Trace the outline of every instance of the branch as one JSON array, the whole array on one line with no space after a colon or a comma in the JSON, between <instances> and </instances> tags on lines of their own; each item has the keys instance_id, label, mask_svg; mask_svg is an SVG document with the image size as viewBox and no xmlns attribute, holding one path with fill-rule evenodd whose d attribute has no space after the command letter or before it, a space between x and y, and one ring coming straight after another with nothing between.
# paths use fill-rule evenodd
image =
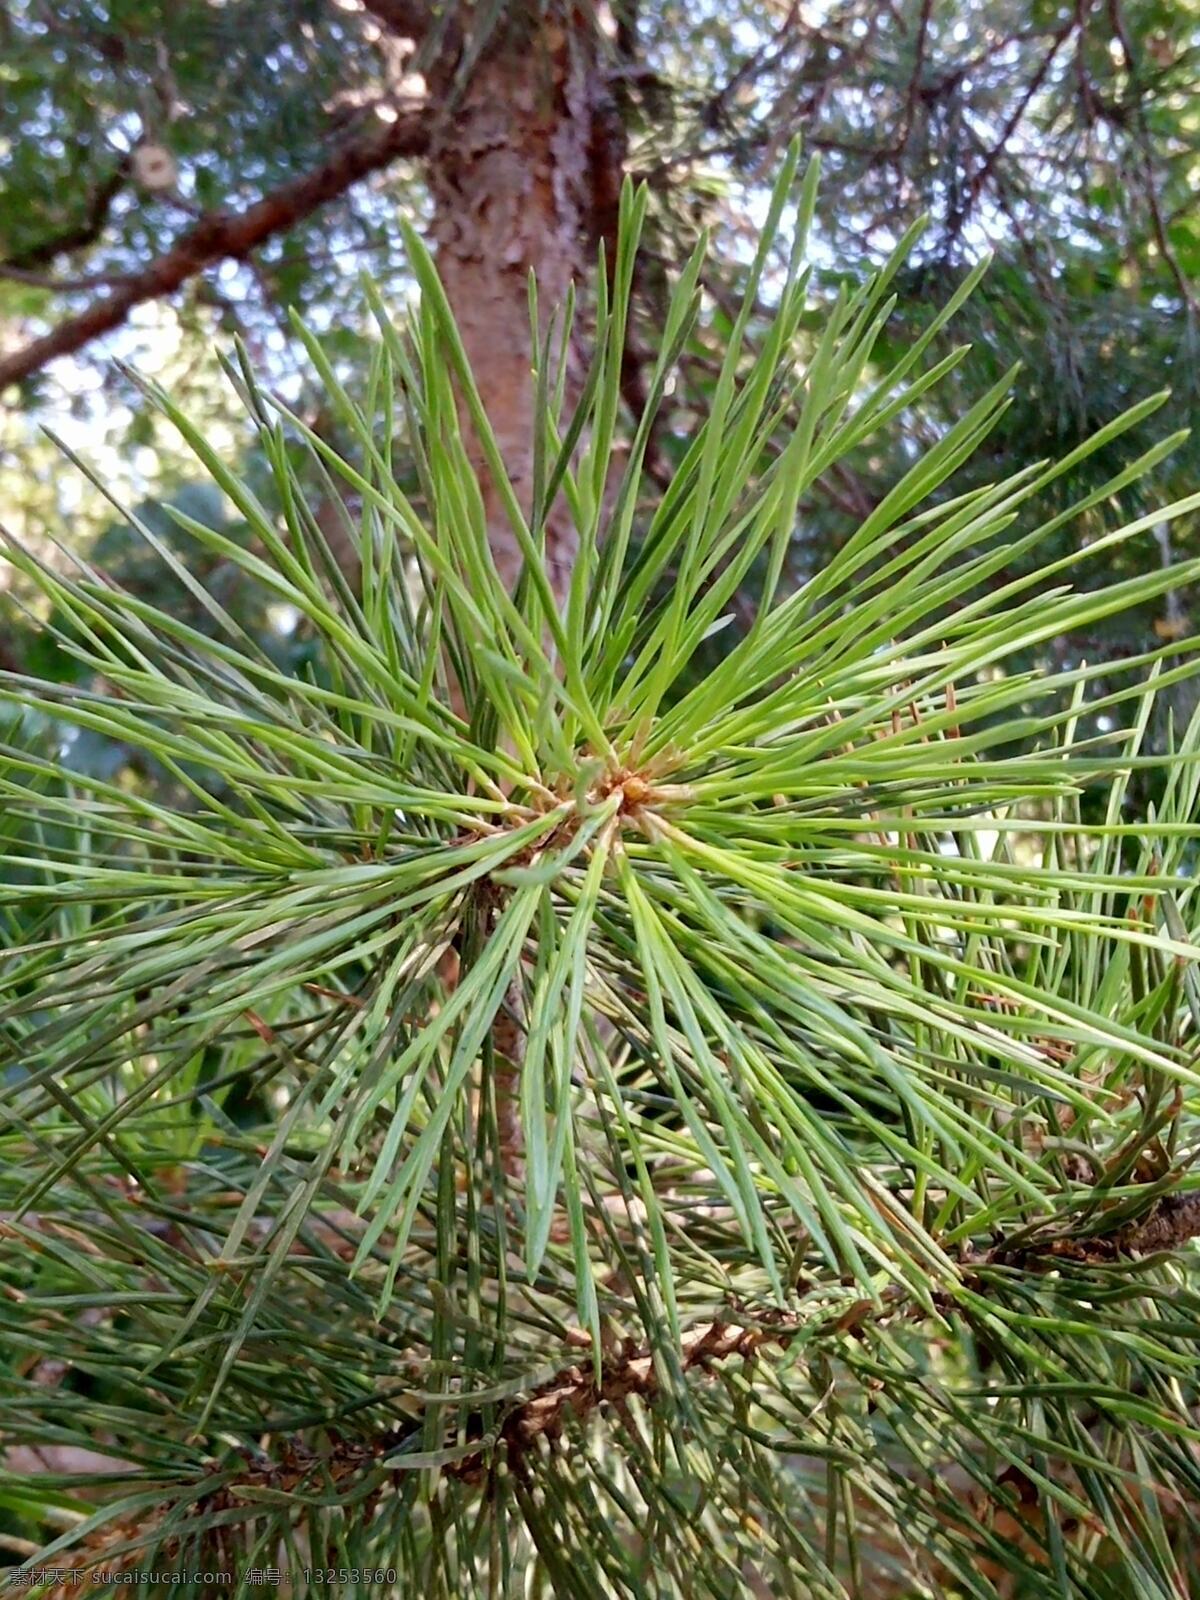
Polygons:
<instances>
[{"instance_id":1,"label":"branch","mask_svg":"<svg viewBox=\"0 0 1200 1600\"><path fill-rule=\"evenodd\" d=\"M1132 1229L1124 1239L1125 1246L1134 1248L1140 1255L1178 1249L1200 1234L1200 1194L1191 1193L1168 1195L1161 1200L1150 1216Z\"/></svg>"},{"instance_id":2,"label":"branch","mask_svg":"<svg viewBox=\"0 0 1200 1600\"><path fill-rule=\"evenodd\" d=\"M932 0L922 0L913 66L907 93L903 127L898 142L901 150L906 148L911 137L925 69L929 29L932 11Z\"/></svg>"},{"instance_id":3,"label":"branch","mask_svg":"<svg viewBox=\"0 0 1200 1600\"><path fill-rule=\"evenodd\" d=\"M191 1524L217 1513L231 1532L238 1512L248 1518L261 1491L302 1494L315 1479L336 1491L393 1458L400 1459L395 1432L363 1440L352 1439L330 1427L320 1453L294 1434L279 1437L275 1454L243 1452L234 1465L207 1479L213 1486L185 1507L182 1501L137 1510L98 1528L71 1550L72 1567L90 1576L100 1569L126 1571L155 1547L169 1560L176 1556ZM603 1401L619 1406L633 1393L651 1402L659 1394L659 1381L650 1349L630 1341L605 1363L599 1384L577 1366L566 1367L511 1411L500 1429L511 1460L517 1466L540 1437L557 1438L569 1414L583 1416ZM739 1326L715 1320L685 1332L680 1353L684 1372L711 1370L712 1365L732 1359L752 1360L763 1346L786 1349L801 1329L800 1320L779 1311L762 1325ZM442 1467L445 1475L474 1485L484 1477L496 1443L479 1440L479 1447ZM185 1512L179 1531L164 1538L161 1529L168 1512ZM32 1572L37 1556L29 1551L17 1577ZM410 1422L398 1439L411 1440L422 1425ZM829 1332L845 1331L849 1324L845 1316L830 1323ZM51 1592L64 1600L68 1590L61 1585ZM208 1550L211 1531L200 1536Z\"/></svg>"},{"instance_id":4,"label":"branch","mask_svg":"<svg viewBox=\"0 0 1200 1600\"><path fill-rule=\"evenodd\" d=\"M1075 30L1077 20L1073 16L1051 35L1051 46L982 164L969 176L966 194L949 220L948 231L950 237L955 238L960 234L974 205L1027 110L1045 81L1062 46Z\"/></svg>"},{"instance_id":5,"label":"branch","mask_svg":"<svg viewBox=\"0 0 1200 1600\"><path fill-rule=\"evenodd\" d=\"M1109 1231L1064 1231L1048 1237L1035 1223L996 1245L976 1260L980 1266L995 1265L1033 1271L1038 1265L1067 1260L1084 1266L1108 1264L1130 1255L1142 1256L1181 1249L1200 1234L1200 1191L1164 1194L1139 1217Z\"/></svg>"},{"instance_id":6,"label":"branch","mask_svg":"<svg viewBox=\"0 0 1200 1600\"><path fill-rule=\"evenodd\" d=\"M27 249L14 254L2 263L5 268L26 271L46 266L58 256L83 249L97 240L106 225L113 202L127 181L131 162L126 154L92 195L83 221Z\"/></svg>"},{"instance_id":7,"label":"branch","mask_svg":"<svg viewBox=\"0 0 1200 1600\"><path fill-rule=\"evenodd\" d=\"M62 322L49 333L0 360L0 390L30 376L54 360L77 351L123 324L137 305L172 294L188 280L223 259L241 259L272 236L284 232L370 174L403 156L421 155L428 146L429 122L423 111L404 114L365 137L343 147L319 168L281 187L240 212L215 212L204 215L165 253L128 278L122 286L81 313Z\"/></svg>"},{"instance_id":8,"label":"branch","mask_svg":"<svg viewBox=\"0 0 1200 1600\"><path fill-rule=\"evenodd\" d=\"M1200 310L1200 302L1170 240L1162 210L1152 152L1150 126L1137 88L1139 67L1119 0L1109 0L1108 10L1114 33L1122 48L1133 90L1135 128L1148 205L1155 239L1161 256L1171 272L1190 315L1194 317Z\"/></svg>"},{"instance_id":9,"label":"branch","mask_svg":"<svg viewBox=\"0 0 1200 1600\"><path fill-rule=\"evenodd\" d=\"M790 50L798 35L796 27L800 9L798 0L793 0L777 31L748 56L719 90L707 99L700 111L700 121L705 128L715 129L723 124L726 110L740 89L760 76L777 67Z\"/></svg>"},{"instance_id":10,"label":"branch","mask_svg":"<svg viewBox=\"0 0 1200 1600\"><path fill-rule=\"evenodd\" d=\"M137 275L123 272L86 274L74 277L57 277L0 262L0 279L11 281L57 293L76 293L93 289L122 287Z\"/></svg>"},{"instance_id":11,"label":"branch","mask_svg":"<svg viewBox=\"0 0 1200 1600\"><path fill-rule=\"evenodd\" d=\"M537 1389L505 1418L500 1430L511 1464L519 1465L521 1458L542 1438L552 1441L560 1436L569 1417L584 1417L602 1403L619 1405L632 1394L652 1402L659 1393L660 1379L650 1348L632 1343L620 1354L605 1360L598 1383L590 1363L567 1367ZM764 1345L785 1350L803 1326L797 1318L781 1312L776 1321L758 1326L730 1324L717 1320L691 1329L683 1334L679 1353L682 1370L687 1373L734 1358L750 1361ZM482 1448L448 1467L448 1475L470 1479L479 1475L491 1450Z\"/></svg>"}]
</instances>

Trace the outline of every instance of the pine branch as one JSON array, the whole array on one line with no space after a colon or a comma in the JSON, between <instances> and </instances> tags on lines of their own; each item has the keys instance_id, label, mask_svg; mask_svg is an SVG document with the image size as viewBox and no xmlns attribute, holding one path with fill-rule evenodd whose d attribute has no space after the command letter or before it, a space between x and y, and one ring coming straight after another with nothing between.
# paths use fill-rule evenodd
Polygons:
<instances>
[{"instance_id":1,"label":"pine branch","mask_svg":"<svg viewBox=\"0 0 1200 1600\"><path fill-rule=\"evenodd\" d=\"M554 1375L509 1414L500 1430L500 1441L506 1446L508 1463L516 1465L544 1437L549 1443L559 1437L570 1417L583 1418L603 1404L619 1406L632 1395L652 1402L660 1393L660 1378L650 1347L630 1340L619 1353L605 1361L598 1380L591 1366L570 1365ZM691 1329L682 1335L679 1354L680 1366L685 1374L703 1371L713 1363L737 1359L750 1360L767 1345L784 1350L802 1327L801 1319L782 1312L775 1320L752 1326L714 1320ZM449 1467L449 1474L468 1479L477 1476L484 1463L484 1448Z\"/></svg>"},{"instance_id":2,"label":"pine branch","mask_svg":"<svg viewBox=\"0 0 1200 1600\"><path fill-rule=\"evenodd\" d=\"M34 271L51 263L59 256L80 250L96 242L108 221L113 202L126 184L130 171L130 160L126 154L97 187L89 199L83 220L25 250L16 252L1 263L7 275Z\"/></svg>"},{"instance_id":3,"label":"pine branch","mask_svg":"<svg viewBox=\"0 0 1200 1600\"><path fill-rule=\"evenodd\" d=\"M373 172L402 157L423 154L429 139L429 119L423 110L405 115L339 150L322 166L267 195L241 212L212 212L201 217L171 249L128 278L118 289L0 361L0 389L28 378L54 360L73 353L125 323L135 306L173 294L188 280L220 261L241 259L275 235L289 229Z\"/></svg>"},{"instance_id":4,"label":"pine branch","mask_svg":"<svg viewBox=\"0 0 1200 1600\"><path fill-rule=\"evenodd\" d=\"M1200 1538L1200 1506L1181 1445L1194 1425L1195 1252L1145 1262L1197 1233L1200 1199L1182 1195L1197 1126L1190 991L1197 717L1177 737L1169 764L1138 752L1158 692L1195 676L1194 639L1095 670L1056 662L1057 645L1200 578L1200 559L1092 586L1093 554L1193 511L1200 495L1127 522L1047 563L1033 559L1066 520L1109 505L1162 457L1153 450L1007 542L997 536L1065 470L1055 461L945 503L939 491L1006 406L1005 382L949 425L791 603L779 549L804 504L811 462L846 463L846 414L863 372L863 327L886 321L888 274L836 305L799 385L791 337L807 307L802 276L781 287L778 333L725 352L723 408L702 421L642 539L629 526L601 549L596 500L618 444L619 364L601 363L580 414L589 490L568 496L580 576L556 618L562 568L528 552L539 606L488 565L476 470L455 423L457 338L427 248L413 236L409 259L433 305L401 331L372 292L383 339L361 409L308 339L352 460L244 375L270 490L237 476L202 427L152 384L143 388L245 521L245 541L180 511L191 547L287 600L324 670L286 673L198 581L220 640L91 569L7 546L82 671L76 681L2 680L0 700L30 722L0 748L12 953L0 969L0 1208L15 1214L0 1299L10 1369L5 1446L110 1451L107 1471L26 1472L15 1537L50 1535L21 1576L76 1546L92 1566L231 1567L235 1558L394 1559L402 1592L481 1592L550 1575L560 1593L693 1593L696 1574L735 1572L773 1592L863 1593L1049 1591L1064 1569L1080 1592L1185 1594L1182 1553ZM101 736L185 784L134 789L65 765L47 720ZM854 448L890 427L919 357L978 279L974 272L913 349L879 357L878 385L853 414ZM313 466L355 493L361 594L339 580L312 501ZM765 572L753 624L698 683L698 652L751 570ZM1083 814L1123 818L1132 772L1162 774L1154 815L1094 825ZM1142 425L1158 399L1136 405L1066 458L1072 467ZM419 506L393 468L397 388L413 441ZM686 349L698 308L684 279L664 321ZM100 1505L62 1533L60 1489ZM504 1059L520 1070L520 1094L492 1107ZM180 577L186 569L151 525L129 518ZM515 1133L525 1184L496 1180ZM757 266L732 321L757 316ZM462 718L443 705L451 670L464 690ZM797 177L793 150L775 192L780 210Z\"/></svg>"},{"instance_id":5,"label":"pine branch","mask_svg":"<svg viewBox=\"0 0 1200 1600\"><path fill-rule=\"evenodd\" d=\"M1109 1263L1124 1257L1138 1257L1181 1249L1200 1234L1200 1193L1166 1194L1138 1218L1110 1232L1071 1230L1050 1236L1035 1229L1025 1230L977 1258L981 1264L994 1264L1031 1271L1039 1266L1063 1258L1089 1266Z\"/></svg>"}]
</instances>

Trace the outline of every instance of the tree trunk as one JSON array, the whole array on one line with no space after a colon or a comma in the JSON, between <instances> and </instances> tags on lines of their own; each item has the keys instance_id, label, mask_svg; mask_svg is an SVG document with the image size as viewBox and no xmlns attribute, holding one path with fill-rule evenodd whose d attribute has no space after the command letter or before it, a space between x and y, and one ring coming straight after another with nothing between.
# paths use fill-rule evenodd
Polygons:
<instances>
[{"instance_id":1,"label":"tree trunk","mask_svg":"<svg viewBox=\"0 0 1200 1600\"><path fill-rule=\"evenodd\" d=\"M601 47L592 6L552 3L537 17L533 6L513 5L488 40L431 149L428 169L435 206L433 232L440 272L501 454L522 508L528 512L533 491L534 425L527 278L531 267L537 277L542 335L552 310L562 306L571 283L584 284L593 266L596 240L613 232L623 156L619 128L601 69ZM483 488L490 544L499 573L511 592L521 571L520 551L473 434L464 421L464 430ZM552 588L562 601L577 552L577 538L560 504L547 518L546 550ZM585 319L578 316L566 356L565 393L568 412L579 396L587 366Z\"/></svg>"},{"instance_id":2,"label":"tree trunk","mask_svg":"<svg viewBox=\"0 0 1200 1600\"><path fill-rule=\"evenodd\" d=\"M528 290L529 270L536 274L541 339L552 313L563 306L572 283L583 287L593 265L597 240L614 235L622 171L623 141L601 68L601 44L592 7L554 0L536 17L534 6L511 6L468 74L430 151L428 170L435 207L433 230L439 269L498 449L523 512L532 506L535 420ZM518 1083L524 1054L524 1007L520 981L514 981L492 1028L497 1134L503 1168L512 1182L523 1175ZM463 432L482 489L489 542L500 577L511 593L520 575L523 559L495 483L484 464L477 437L459 406ZM561 606L578 553L578 537L561 496L546 517L546 560L552 591ZM566 352L564 395L568 415L581 394L588 363L586 316L577 314ZM433 92L454 92L434 79Z\"/></svg>"}]
</instances>

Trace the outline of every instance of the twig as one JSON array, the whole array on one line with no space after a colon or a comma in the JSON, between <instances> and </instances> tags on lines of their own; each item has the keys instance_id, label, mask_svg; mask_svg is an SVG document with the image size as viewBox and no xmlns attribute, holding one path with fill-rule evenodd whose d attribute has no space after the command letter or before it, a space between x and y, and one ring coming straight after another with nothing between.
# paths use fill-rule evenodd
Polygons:
<instances>
[{"instance_id":1,"label":"twig","mask_svg":"<svg viewBox=\"0 0 1200 1600\"><path fill-rule=\"evenodd\" d=\"M914 124L917 104L921 93L932 8L932 0L922 0L918 29L914 53L914 62L907 93L904 121L898 144L900 152L907 147Z\"/></svg>"},{"instance_id":2,"label":"twig","mask_svg":"<svg viewBox=\"0 0 1200 1600\"><path fill-rule=\"evenodd\" d=\"M971 175L966 188L966 192L949 224L948 233L952 239L960 233L974 204L1029 106L1044 82L1060 50L1078 25L1073 14L1051 37L1051 46L990 150L981 164Z\"/></svg>"},{"instance_id":3,"label":"twig","mask_svg":"<svg viewBox=\"0 0 1200 1600\"><path fill-rule=\"evenodd\" d=\"M1151 151L1150 132L1144 109L1136 92L1138 66L1131 37L1125 22L1120 0L1108 0L1108 10L1111 23L1125 57L1130 80L1134 86L1135 98L1133 119L1138 153L1155 240L1160 254L1174 277L1184 303L1192 317L1200 313L1200 303L1170 240L1163 214Z\"/></svg>"},{"instance_id":4,"label":"twig","mask_svg":"<svg viewBox=\"0 0 1200 1600\"><path fill-rule=\"evenodd\" d=\"M660 1378L649 1346L632 1345L604 1362L598 1382L591 1366L570 1365L553 1376L508 1415L498 1431L511 1465L517 1465L541 1437L552 1441L560 1436L569 1418L582 1418L602 1404L619 1405L633 1394L650 1402L659 1395ZM715 1320L683 1333L679 1356L684 1374L735 1358L751 1360L764 1345L785 1349L801 1328L801 1319L783 1313L774 1321L757 1325L742 1325ZM484 1462L485 1447L447 1468L450 1475L468 1479L477 1476Z\"/></svg>"},{"instance_id":5,"label":"twig","mask_svg":"<svg viewBox=\"0 0 1200 1600\"><path fill-rule=\"evenodd\" d=\"M50 264L56 257L82 249L97 241L107 222L113 202L125 185L130 171L130 157L125 155L91 195L83 221L7 258L2 264L5 268L17 271L33 270Z\"/></svg>"},{"instance_id":6,"label":"twig","mask_svg":"<svg viewBox=\"0 0 1200 1600\"><path fill-rule=\"evenodd\" d=\"M0 278L57 293L73 293L96 289L123 287L133 281L137 274L129 273L99 273L68 277L58 277L0 262Z\"/></svg>"}]
</instances>

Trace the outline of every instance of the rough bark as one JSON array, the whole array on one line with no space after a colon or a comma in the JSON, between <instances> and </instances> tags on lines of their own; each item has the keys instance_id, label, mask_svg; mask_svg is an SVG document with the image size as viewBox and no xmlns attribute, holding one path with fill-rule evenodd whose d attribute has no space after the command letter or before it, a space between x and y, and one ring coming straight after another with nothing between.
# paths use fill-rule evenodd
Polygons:
<instances>
[{"instance_id":1,"label":"rough bark","mask_svg":"<svg viewBox=\"0 0 1200 1600\"><path fill-rule=\"evenodd\" d=\"M537 275L542 333L552 309L562 306L571 283L585 283L593 263L595 242L612 231L621 173L613 110L601 68L601 47L592 7L558 3L534 21L531 8L513 7L467 76L431 148L428 168L435 209L433 232L440 272L503 460L523 510L530 507L533 463L533 403L527 281L530 268ZM512 589L520 573L521 555L474 437L468 437L484 492L490 544L502 579ZM548 517L546 548L552 586L561 601L578 550L575 535L560 505ZM587 361L584 319L578 318L567 355L566 400L568 411L580 392Z\"/></svg>"}]
</instances>

